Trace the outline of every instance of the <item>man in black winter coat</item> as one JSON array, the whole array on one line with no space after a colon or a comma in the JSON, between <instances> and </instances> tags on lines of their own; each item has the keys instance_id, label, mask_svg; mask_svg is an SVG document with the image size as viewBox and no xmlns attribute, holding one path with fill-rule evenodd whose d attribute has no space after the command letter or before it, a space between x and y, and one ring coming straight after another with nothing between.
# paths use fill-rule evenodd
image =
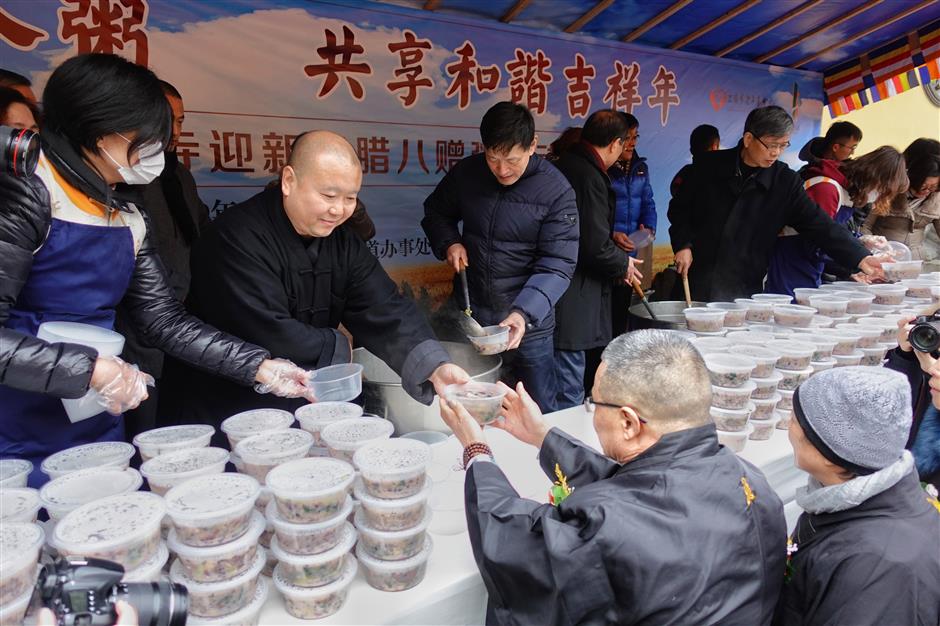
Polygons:
<instances>
[{"instance_id":1,"label":"man in black winter coat","mask_svg":"<svg viewBox=\"0 0 940 626\"><path fill-rule=\"evenodd\" d=\"M904 449L911 423L911 396L908 381L899 373L880 367L845 367L819 373L798 387L793 398L793 415L788 432L797 466L810 474L807 486L796 491L796 503L804 510L788 542L787 573L774 620L774 625L893 625L940 624L940 505L921 488L911 453Z\"/></svg>"},{"instance_id":2,"label":"man in black winter coat","mask_svg":"<svg viewBox=\"0 0 940 626\"><path fill-rule=\"evenodd\" d=\"M763 291L763 283L777 236L786 225L792 227L842 265L872 275L881 275L880 265L850 233L827 216L806 194L799 175L777 159L788 146L793 126L792 118L781 107L769 106L752 110L746 120L742 139L735 148L705 153L695 158L689 175L670 202L668 217L671 225L669 231L678 272L689 277L693 300L725 301Z\"/></svg>"},{"instance_id":3,"label":"man in black winter coat","mask_svg":"<svg viewBox=\"0 0 940 626\"><path fill-rule=\"evenodd\" d=\"M544 412L554 411L555 382L553 360L554 306L567 288L576 263L578 245L577 211L574 193L565 178L548 162L534 154L537 143L533 116L524 106L503 101L490 108L481 120L480 132L485 153L470 156L457 163L426 199L423 226L435 255L459 271L465 269L473 315L483 326L498 325L509 328L509 351L504 354L503 379L509 383L523 382ZM455 275L453 307L465 309L459 278Z\"/></svg>"},{"instance_id":4,"label":"man in black winter coat","mask_svg":"<svg viewBox=\"0 0 940 626\"><path fill-rule=\"evenodd\" d=\"M236 329L263 346L276 346L276 353L291 356L302 368L313 369L351 361L350 340L337 329L341 322L359 344L369 349L401 376L404 390L427 405L446 384L470 380L465 371L454 365L412 300L402 296L361 238L343 224L354 212L363 175L354 149L338 134L313 130L299 140L282 175L280 188L266 190L227 211L212 223L195 247L192 259L192 283L187 305L220 328ZM234 386L187 368L173 368L169 402L162 404L160 418L167 423L208 423L217 426L225 417L247 409L273 406L290 410L300 405L297 401L258 400Z\"/></svg>"},{"instance_id":5,"label":"man in black winter coat","mask_svg":"<svg viewBox=\"0 0 940 626\"><path fill-rule=\"evenodd\" d=\"M582 130L581 141L562 155L555 165L569 181L575 192L580 223L580 239L577 265L569 287L556 306L555 352L556 384L558 388L556 399L559 410L580 404L584 397L585 351L606 346L612 339L611 294L613 284L629 284L633 276L642 277L634 268L635 261L611 240L616 200L607 171L620 157L628 129L624 117L614 111L602 110L591 114Z\"/></svg>"}]
</instances>

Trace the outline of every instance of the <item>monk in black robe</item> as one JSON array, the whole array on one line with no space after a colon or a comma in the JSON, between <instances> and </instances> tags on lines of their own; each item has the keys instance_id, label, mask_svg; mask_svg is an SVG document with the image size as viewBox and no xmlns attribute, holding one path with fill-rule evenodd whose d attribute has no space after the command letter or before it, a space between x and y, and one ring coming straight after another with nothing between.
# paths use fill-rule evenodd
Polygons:
<instances>
[{"instance_id":1,"label":"monk in black robe","mask_svg":"<svg viewBox=\"0 0 940 626\"><path fill-rule=\"evenodd\" d=\"M280 188L268 189L227 211L213 222L194 248L192 258L192 282L187 306L219 329L228 329L310 370L351 361L351 341L337 328L341 323L357 341L386 362L402 379L404 389L416 399L430 405L434 393L450 383L467 381L467 374L453 363L413 301L402 295L361 238L343 223L353 214L362 180L360 164L353 147L339 135L316 130L299 138L281 177ZM304 401L277 401L200 373L175 362L167 374L168 393L161 403L159 425L182 423L218 424L233 413L259 407L296 408Z\"/></svg>"},{"instance_id":2,"label":"monk in black robe","mask_svg":"<svg viewBox=\"0 0 940 626\"><path fill-rule=\"evenodd\" d=\"M520 498L486 448L483 431L460 404L445 403L441 415L465 447L464 460L469 464L465 484L466 513L473 551L489 595L488 624L677 624L769 624L785 574L786 530L782 504L760 471L720 445L710 416L711 384L702 357L689 342L667 331L638 331L617 337L604 351L592 392L593 422L604 453L599 453L556 428L550 430L521 384L504 398L502 429L539 449L539 462L548 476L559 483L552 489L553 505Z\"/></svg>"}]
</instances>

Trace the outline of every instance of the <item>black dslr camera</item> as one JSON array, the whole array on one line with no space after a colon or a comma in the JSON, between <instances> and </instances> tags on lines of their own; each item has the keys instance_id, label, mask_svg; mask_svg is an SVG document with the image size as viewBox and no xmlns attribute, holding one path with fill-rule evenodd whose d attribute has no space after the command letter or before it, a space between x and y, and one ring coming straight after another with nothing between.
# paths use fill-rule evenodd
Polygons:
<instances>
[{"instance_id":1,"label":"black dslr camera","mask_svg":"<svg viewBox=\"0 0 940 626\"><path fill-rule=\"evenodd\" d=\"M933 353L940 350L940 312L936 312L931 315L917 317L911 330L908 339L913 348L919 352L928 353Z\"/></svg>"},{"instance_id":2,"label":"black dslr camera","mask_svg":"<svg viewBox=\"0 0 940 626\"><path fill-rule=\"evenodd\" d=\"M53 610L58 626L113 626L117 619L115 604L118 600L125 600L137 610L139 626L185 626L188 608L188 593L184 586L164 581L153 583L121 583L125 571L120 564L100 559L71 557L60 559L53 564L44 565L39 575L36 591L42 605Z\"/></svg>"},{"instance_id":3,"label":"black dslr camera","mask_svg":"<svg viewBox=\"0 0 940 626\"><path fill-rule=\"evenodd\" d=\"M0 126L0 171L5 171L19 178L27 177L33 175L37 167L40 150L39 134L27 129L19 129L6 126Z\"/></svg>"}]
</instances>

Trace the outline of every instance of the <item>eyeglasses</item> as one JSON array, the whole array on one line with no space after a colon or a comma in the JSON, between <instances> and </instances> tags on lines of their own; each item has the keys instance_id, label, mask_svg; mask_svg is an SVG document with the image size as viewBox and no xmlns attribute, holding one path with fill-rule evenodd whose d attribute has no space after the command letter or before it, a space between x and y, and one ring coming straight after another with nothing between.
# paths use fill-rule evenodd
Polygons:
<instances>
[{"instance_id":1,"label":"eyeglasses","mask_svg":"<svg viewBox=\"0 0 940 626\"><path fill-rule=\"evenodd\" d=\"M781 152L790 147L791 143L790 142L769 144L766 143L758 137L755 136L755 139L771 152Z\"/></svg>"},{"instance_id":2,"label":"eyeglasses","mask_svg":"<svg viewBox=\"0 0 940 626\"><path fill-rule=\"evenodd\" d=\"M594 401L592 397L586 395L583 405L586 411L590 413L594 413L597 406L604 407L620 410L622 408L621 405ZM641 423L646 424L646 420L638 415L637 417Z\"/></svg>"},{"instance_id":3,"label":"eyeglasses","mask_svg":"<svg viewBox=\"0 0 940 626\"><path fill-rule=\"evenodd\" d=\"M934 185L923 184L920 188L914 191L916 193L932 193L937 192L940 186Z\"/></svg>"},{"instance_id":4,"label":"eyeglasses","mask_svg":"<svg viewBox=\"0 0 940 626\"><path fill-rule=\"evenodd\" d=\"M849 153L850 154L854 154L855 151L857 147L857 143L856 145L852 145L837 143L833 145L839 145L843 147L848 149Z\"/></svg>"}]
</instances>

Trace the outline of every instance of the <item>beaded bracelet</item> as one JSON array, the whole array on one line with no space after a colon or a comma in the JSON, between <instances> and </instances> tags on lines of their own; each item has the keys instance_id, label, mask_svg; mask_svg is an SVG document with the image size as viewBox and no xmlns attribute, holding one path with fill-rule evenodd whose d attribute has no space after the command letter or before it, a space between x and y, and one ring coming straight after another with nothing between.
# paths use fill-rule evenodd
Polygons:
<instances>
[{"instance_id":1,"label":"beaded bracelet","mask_svg":"<svg viewBox=\"0 0 940 626\"><path fill-rule=\"evenodd\" d=\"M466 469L469 462L472 458L478 455L485 454L491 456L493 456L491 448L485 443L477 442L473 442L464 448L463 455L463 468Z\"/></svg>"}]
</instances>

